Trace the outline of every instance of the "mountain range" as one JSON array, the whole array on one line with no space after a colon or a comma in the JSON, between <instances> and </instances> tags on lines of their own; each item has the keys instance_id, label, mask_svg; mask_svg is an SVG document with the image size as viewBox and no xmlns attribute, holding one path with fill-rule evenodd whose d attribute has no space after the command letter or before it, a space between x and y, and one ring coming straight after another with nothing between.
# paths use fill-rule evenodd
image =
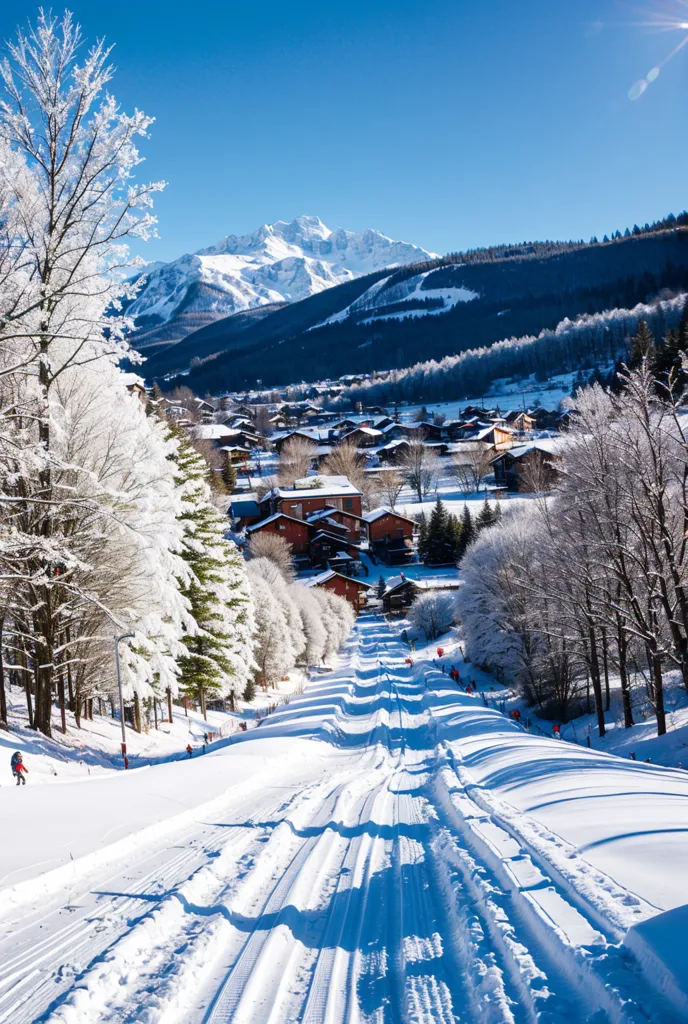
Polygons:
<instances>
[{"instance_id":1,"label":"mountain range","mask_svg":"<svg viewBox=\"0 0 688 1024\"><path fill-rule=\"evenodd\" d=\"M405 265L436 256L413 244L394 240L372 228L358 233L339 228L333 232L316 216L301 216L290 222L281 221L263 225L250 235L227 235L214 245L165 264L155 264L143 271L140 291L126 311L135 319L136 332L132 342L143 351L157 351L177 342L192 331L229 315L264 309L272 310L286 303L298 301L382 268Z\"/></svg>"},{"instance_id":2,"label":"mountain range","mask_svg":"<svg viewBox=\"0 0 688 1024\"><path fill-rule=\"evenodd\" d=\"M162 352L144 351L149 357L142 370L149 379L185 372L183 380L199 394L254 388L258 379L266 386L332 378L345 374L397 368L489 346L504 339L536 335L582 315L621 309L688 291L688 228L680 227L590 243L534 243L429 259L407 266L378 270L281 307L271 306L224 318L190 334Z\"/></svg>"}]
</instances>

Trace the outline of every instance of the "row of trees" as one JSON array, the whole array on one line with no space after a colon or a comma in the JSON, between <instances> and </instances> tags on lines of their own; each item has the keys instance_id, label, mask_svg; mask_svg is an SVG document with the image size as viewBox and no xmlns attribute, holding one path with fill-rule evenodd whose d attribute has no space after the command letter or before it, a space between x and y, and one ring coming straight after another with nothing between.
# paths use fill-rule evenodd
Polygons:
<instances>
[{"instance_id":1,"label":"row of trees","mask_svg":"<svg viewBox=\"0 0 688 1024\"><path fill-rule=\"evenodd\" d=\"M125 340L131 325L121 307L136 292L130 278L139 263L128 255L127 240L146 240L156 231L150 205L161 183L136 184L137 138L146 136L151 120L142 113L124 114L107 89L112 75L107 47L101 42L88 51L70 16L41 15L36 25L13 44L0 72L0 721L7 723L6 684L24 689L29 724L50 736L55 701L64 731L69 708L77 718L92 711L94 698L112 695L115 684L113 634L134 632L134 639L121 648L124 687L139 728L144 705L185 692L205 704L206 695L243 693L257 670L254 601L243 559L224 535L226 521L213 504L206 464L196 450L127 391L118 363L134 357Z\"/></svg>"},{"instance_id":2,"label":"row of trees","mask_svg":"<svg viewBox=\"0 0 688 1024\"><path fill-rule=\"evenodd\" d=\"M566 720L579 711L583 702L594 704L601 736L605 731L604 713L610 707L610 674L619 677L625 727L633 725L633 686L640 681L656 716L658 735L666 732L665 673L676 668L688 689L688 422L675 389L676 373L654 375L643 357L638 368L624 373L618 395L596 386L580 392L555 492L506 519L499 530L484 531L468 552L462 564L464 583L458 598L470 656L506 680L517 682L526 698L548 715Z\"/></svg>"},{"instance_id":3,"label":"row of trees","mask_svg":"<svg viewBox=\"0 0 688 1024\"><path fill-rule=\"evenodd\" d=\"M405 369L391 371L384 379L378 378L347 390L340 403L342 408L354 407L358 402L365 406L406 402L410 404L443 402L462 397L485 394L494 380L538 375L542 380L553 374L571 372L596 366L613 365L618 359L627 360L629 356L629 340L636 332L640 321L646 321L656 337L664 337L668 330L677 328L682 317L687 295L681 294L675 298L636 306L632 309L615 309L608 312L582 315L574 320L565 319L553 330L544 330L537 335L506 339L484 347L471 349L442 359L417 363Z\"/></svg>"},{"instance_id":4,"label":"row of trees","mask_svg":"<svg viewBox=\"0 0 688 1024\"><path fill-rule=\"evenodd\" d=\"M299 664L305 667L316 666L336 653L353 628L355 616L351 605L344 599L322 588L306 587L295 581L290 550L284 539L269 533L252 537L250 546L249 579L254 598L257 629L255 655L259 671L259 682L264 687L275 685Z\"/></svg>"},{"instance_id":5,"label":"row of trees","mask_svg":"<svg viewBox=\"0 0 688 1024\"><path fill-rule=\"evenodd\" d=\"M441 499L438 497L429 517L422 513L418 516L419 528L418 555L420 560L428 565L451 565L461 561L465 553L481 531L500 522L502 514L499 502L492 506L486 497L478 517L474 517L466 503L460 518L449 513Z\"/></svg>"}]
</instances>

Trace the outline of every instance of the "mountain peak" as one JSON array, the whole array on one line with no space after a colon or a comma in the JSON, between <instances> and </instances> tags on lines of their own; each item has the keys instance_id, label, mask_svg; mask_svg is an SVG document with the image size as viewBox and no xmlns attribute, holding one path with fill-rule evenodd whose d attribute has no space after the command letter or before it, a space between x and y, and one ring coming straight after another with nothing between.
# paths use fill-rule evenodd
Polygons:
<instances>
[{"instance_id":1,"label":"mountain peak","mask_svg":"<svg viewBox=\"0 0 688 1024\"><path fill-rule=\"evenodd\" d=\"M404 265L425 260L435 255L414 244L394 240L371 228L358 233L339 228L334 232L315 215L302 215L290 221L279 220L271 224L266 223L250 234L226 236L213 245L147 273L139 295L129 308L129 314L136 319L137 327L148 329L170 323L182 314L194 313L207 321L264 305L300 300L330 287L389 266ZM176 339L185 335L182 328ZM177 332L169 331L170 339Z\"/></svg>"}]
</instances>

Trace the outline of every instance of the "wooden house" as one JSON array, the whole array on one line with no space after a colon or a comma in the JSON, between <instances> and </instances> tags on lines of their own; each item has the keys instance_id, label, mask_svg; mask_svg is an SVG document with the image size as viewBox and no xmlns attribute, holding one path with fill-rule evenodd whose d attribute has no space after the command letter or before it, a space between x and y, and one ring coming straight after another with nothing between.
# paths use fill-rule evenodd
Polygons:
<instances>
[{"instance_id":1,"label":"wooden house","mask_svg":"<svg viewBox=\"0 0 688 1024\"><path fill-rule=\"evenodd\" d=\"M375 554L388 564L392 565L403 564L414 559L415 555L414 540L414 532L415 524L413 520L399 514L386 507L382 507L365 514L364 518L368 525L368 531L369 543Z\"/></svg>"},{"instance_id":2,"label":"wooden house","mask_svg":"<svg viewBox=\"0 0 688 1024\"><path fill-rule=\"evenodd\" d=\"M291 488L277 487L268 492L260 501L261 510L265 516L281 512L298 519L304 519L310 514L329 506L361 516L361 492L344 476L319 475L306 478L296 482Z\"/></svg>"},{"instance_id":3,"label":"wooden house","mask_svg":"<svg viewBox=\"0 0 688 1024\"><path fill-rule=\"evenodd\" d=\"M281 537L288 543L293 554L308 554L310 550L311 537L307 524L303 521L282 513L276 513L250 526L246 530L248 536L252 537L257 533L267 532Z\"/></svg>"},{"instance_id":4,"label":"wooden house","mask_svg":"<svg viewBox=\"0 0 688 1024\"><path fill-rule=\"evenodd\" d=\"M549 439L515 447L501 453L492 461L496 485L513 492L549 491L555 483L560 471L558 465L561 461L561 456L557 453L558 439Z\"/></svg>"},{"instance_id":5,"label":"wooden house","mask_svg":"<svg viewBox=\"0 0 688 1024\"><path fill-rule=\"evenodd\" d=\"M323 587L344 598L351 603L358 614L366 605L369 593L373 589L371 585L360 580L349 577L330 569L316 576L304 581L304 585L311 587Z\"/></svg>"}]
</instances>

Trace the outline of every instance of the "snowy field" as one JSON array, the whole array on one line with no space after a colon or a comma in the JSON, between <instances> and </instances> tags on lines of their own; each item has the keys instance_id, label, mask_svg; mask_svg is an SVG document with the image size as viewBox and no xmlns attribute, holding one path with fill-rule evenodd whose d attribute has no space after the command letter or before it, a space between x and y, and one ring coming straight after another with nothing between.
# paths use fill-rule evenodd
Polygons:
<instances>
[{"instance_id":1,"label":"snowy field","mask_svg":"<svg viewBox=\"0 0 688 1024\"><path fill-rule=\"evenodd\" d=\"M94 712L93 721L82 719L81 728L77 728L73 714L67 712L67 732L64 736L59 727L59 713L53 713L53 740L26 727L26 707L22 692L8 687L9 732L0 730L0 787L14 784L10 768L12 751L22 750L31 783L56 785L69 781L116 773L122 768L120 720ZM132 768L188 757L185 749L190 743L196 756L202 754L206 735L210 738L205 750L239 732L242 721L248 729L254 727L269 708L288 700L303 687L304 673L296 669L278 690L257 688L255 698L250 704L238 699L236 713L208 710L206 718L189 706L187 711L173 704L173 723L159 717L157 730L153 722L139 734L129 727L126 731L128 757ZM167 703L162 701L162 713L167 714Z\"/></svg>"},{"instance_id":2,"label":"snowy field","mask_svg":"<svg viewBox=\"0 0 688 1024\"><path fill-rule=\"evenodd\" d=\"M207 756L60 785L0 789L0 813L9 838L0 849L0 1024L166 1022L445 1024L472 1022L678 1022L688 1019L688 981L683 946L688 896L684 841L688 830L688 774L622 759L526 733L498 712L458 690L420 650L414 667L404 663L409 651L380 616L363 615L335 670L310 680L305 690L254 728Z\"/></svg>"}]
</instances>

